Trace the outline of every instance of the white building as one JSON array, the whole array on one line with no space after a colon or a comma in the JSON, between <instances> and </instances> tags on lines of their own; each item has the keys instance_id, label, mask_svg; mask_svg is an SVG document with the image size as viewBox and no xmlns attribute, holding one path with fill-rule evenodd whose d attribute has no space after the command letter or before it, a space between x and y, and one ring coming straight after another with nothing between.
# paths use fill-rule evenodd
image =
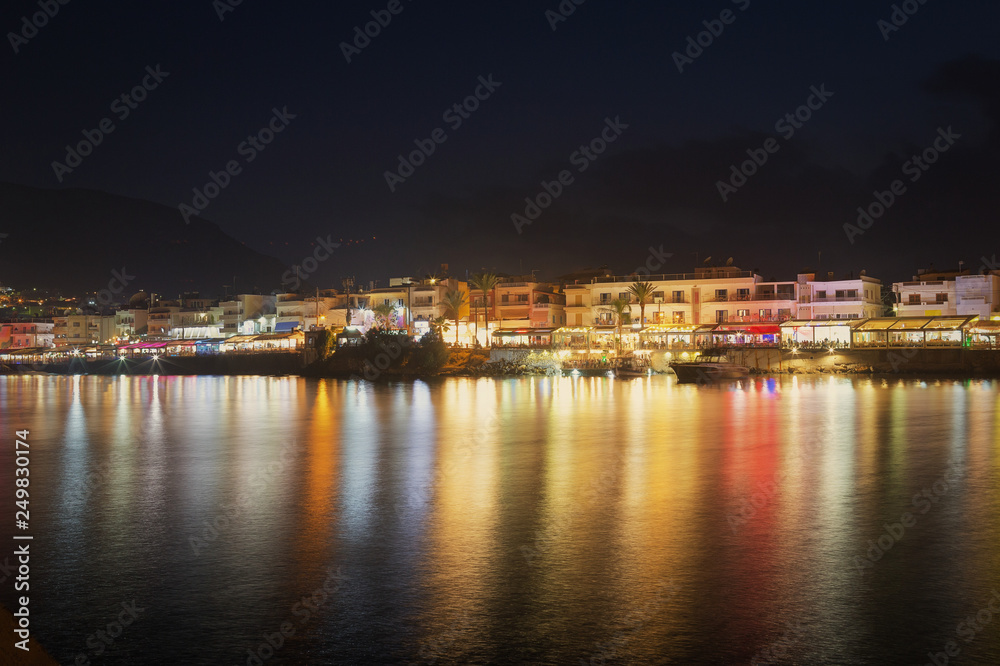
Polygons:
<instances>
[{"instance_id":1,"label":"white building","mask_svg":"<svg viewBox=\"0 0 1000 666\"><path fill-rule=\"evenodd\" d=\"M221 332L226 337L239 334L255 334L273 332L273 329L267 331L268 321L267 315L275 315L277 297L273 295L247 294L242 294L219 304L222 309Z\"/></svg>"},{"instance_id":2,"label":"white building","mask_svg":"<svg viewBox=\"0 0 1000 666\"><path fill-rule=\"evenodd\" d=\"M764 282L760 276L734 267L701 268L690 274L654 275L640 279L654 285L653 297L645 307L645 325L728 323L776 323L793 317L796 304L796 284L792 282ZM639 323L641 307L629 290L630 285L637 280L635 276L611 276L596 278L589 284L569 284L565 286L566 306L566 325L575 327L609 324L614 320L609 305L616 299L626 299L630 304L631 321Z\"/></svg>"},{"instance_id":3,"label":"white building","mask_svg":"<svg viewBox=\"0 0 1000 666\"><path fill-rule=\"evenodd\" d=\"M834 280L831 272L825 280L817 280L814 273L806 273L797 275L797 287L798 293L796 318L801 320L842 319L859 319L883 316L885 307L882 302L882 288L880 280L863 275L855 279Z\"/></svg>"},{"instance_id":4,"label":"white building","mask_svg":"<svg viewBox=\"0 0 1000 666\"><path fill-rule=\"evenodd\" d=\"M929 272L921 270L911 281L894 283L895 301L894 309L897 316L946 316L977 315L986 320L1000 310L1000 270L980 275L970 275L968 271Z\"/></svg>"}]
</instances>

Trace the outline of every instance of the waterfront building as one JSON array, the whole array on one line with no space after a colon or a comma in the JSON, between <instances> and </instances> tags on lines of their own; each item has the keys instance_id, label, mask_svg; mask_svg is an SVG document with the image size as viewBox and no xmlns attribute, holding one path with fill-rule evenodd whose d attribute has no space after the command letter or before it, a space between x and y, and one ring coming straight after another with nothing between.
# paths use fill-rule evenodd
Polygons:
<instances>
[{"instance_id":1,"label":"waterfront building","mask_svg":"<svg viewBox=\"0 0 1000 666\"><path fill-rule=\"evenodd\" d=\"M536 281L530 276L515 276L502 279L493 291L493 297L496 301L489 317L499 330L508 330L522 328L555 328L566 324L565 295L559 292L558 286L550 283ZM480 308L482 305L482 293L475 293L474 301Z\"/></svg>"},{"instance_id":2,"label":"waterfront building","mask_svg":"<svg viewBox=\"0 0 1000 666\"><path fill-rule=\"evenodd\" d=\"M443 302L446 292L457 290L469 294L468 283L455 278L444 277L440 278L425 278L410 287L412 298L411 310L413 316L411 333L416 336L421 336L429 330L431 321L439 317L445 317L449 322L450 327L456 326L453 318L449 317ZM458 335L460 342L471 343L473 336L469 326L470 305L467 297L466 304L460 311L460 328ZM452 329L445 337L448 341L454 341L456 332Z\"/></svg>"},{"instance_id":3,"label":"waterfront building","mask_svg":"<svg viewBox=\"0 0 1000 666\"><path fill-rule=\"evenodd\" d=\"M0 324L0 349L17 349L41 347L47 348L54 347L54 323L50 321L19 321L10 323Z\"/></svg>"},{"instance_id":4,"label":"waterfront building","mask_svg":"<svg viewBox=\"0 0 1000 666\"><path fill-rule=\"evenodd\" d=\"M115 337L119 339L127 339L134 336L143 334L148 332L148 309L130 308L132 309L117 310L115 313Z\"/></svg>"},{"instance_id":5,"label":"waterfront building","mask_svg":"<svg viewBox=\"0 0 1000 666\"><path fill-rule=\"evenodd\" d=\"M817 280L815 273L802 273L797 276L797 305L795 317L802 320L843 320L879 317L885 315L885 307L882 301L882 288L880 280L866 276L863 271L861 277L835 280L832 273L828 273L825 280Z\"/></svg>"},{"instance_id":6,"label":"waterfront building","mask_svg":"<svg viewBox=\"0 0 1000 666\"><path fill-rule=\"evenodd\" d=\"M76 314L66 316L66 338L56 341L56 344L82 345L99 344L107 344L115 338L115 316L89 315L82 315Z\"/></svg>"},{"instance_id":7,"label":"waterfront building","mask_svg":"<svg viewBox=\"0 0 1000 666\"><path fill-rule=\"evenodd\" d=\"M895 298L894 311L898 316L955 316L974 315L987 319L1000 311L1000 271L985 272L981 274L970 274L968 270L950 271L938 271L920 270L911 281L893 283L893 290Z\"/></svg>"},{"instance_id":8,"label":"waterfront building","mask_svg":"<svg viewBox=\"0 0 1000 666\"><path fill-rule=\"evenodd\" d=\"M274 295L248 294L235 295L231 300L222 301L218 306L222 308L221 331L224 337L240 334L273 332L275 324L276 306L278 298Z\"/></svg>"}]
</instances>

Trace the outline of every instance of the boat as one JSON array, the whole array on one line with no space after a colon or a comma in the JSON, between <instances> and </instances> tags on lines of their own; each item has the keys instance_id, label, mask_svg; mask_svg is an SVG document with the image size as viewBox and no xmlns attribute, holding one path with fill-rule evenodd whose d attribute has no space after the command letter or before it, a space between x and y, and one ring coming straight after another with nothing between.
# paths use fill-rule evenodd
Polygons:
<instances>
[{"instance_id":1,"label":"boat","mask_svg":"<svg viewBox=\"0 0 1000 666\"><path fill-rule=\"evenodd\" d=\"M676 373L678 383L701 383L745 379L749 377L749 369L745 366L730 362L724 352L717 350L708 350L694 360L685 362L672 362L669 367Z\"/></svg>"},{"instance_id":2,"label":"boat","mask_svg":"<svg viewBox=\"0 0 1000 666\"><path fill-rule=\"evenodd\" d=\"M638 358L633 357L624 359L613 371L616 378L623 379L649 376L649 366Z\"/></svg>"}]
</instances>

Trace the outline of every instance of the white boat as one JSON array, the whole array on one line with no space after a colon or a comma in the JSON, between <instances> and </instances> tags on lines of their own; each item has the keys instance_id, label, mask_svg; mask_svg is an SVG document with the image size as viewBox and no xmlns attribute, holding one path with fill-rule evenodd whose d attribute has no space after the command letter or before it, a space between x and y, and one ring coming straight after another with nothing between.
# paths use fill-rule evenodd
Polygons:
<instances>
[{"instance_id":1,"label":"white boat","mask_svg":"<svg viewBox=\"0 0 1000 666\"><path fill-rule=\"evenodd\" d=\"M701 355L693 361L685 362L672 362L669 367L676 373L678 383L703 383L742 379L749 378L749 368L729 361L725 354L720 352L708 351Z\"/></svg>"}]
</instances>

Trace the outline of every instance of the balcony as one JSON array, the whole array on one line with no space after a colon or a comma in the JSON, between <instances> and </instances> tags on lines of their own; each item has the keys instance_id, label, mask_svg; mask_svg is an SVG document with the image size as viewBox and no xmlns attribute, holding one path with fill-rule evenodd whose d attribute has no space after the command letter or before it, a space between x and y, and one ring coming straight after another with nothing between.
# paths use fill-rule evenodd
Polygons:
<instances>
[{"instance_id":1,"label":"balcony","mask_svg":"<svg viewBox=\"0 0 1000 666\"><path fill-rule=\"evenodd\" d=\"M713 277L700 273L666 274L643 276L638 281L645 282L692 281L704 281L725 279L730 280L742 278L752 278L754 274L750 271L735 271L735 270L723 276ZM637 280L637 276L633 275L629 276L609 276L591 279L593 284L614 283L623 282L628 283L632 283Z\"/></svg>"},{"instance_id":2,"label":"balcony","mask_svg":"<svg viewBox=\"0 0 1000 666\"><path fill-rule=\"evenodd\" d=\"M788 294L780 293L776 294L766 293L764 294L734 294L726 296L714 296L706 300L706 302L743 302L766 301L796 301L794 294Z\"/></svg>"}]
</instances>

